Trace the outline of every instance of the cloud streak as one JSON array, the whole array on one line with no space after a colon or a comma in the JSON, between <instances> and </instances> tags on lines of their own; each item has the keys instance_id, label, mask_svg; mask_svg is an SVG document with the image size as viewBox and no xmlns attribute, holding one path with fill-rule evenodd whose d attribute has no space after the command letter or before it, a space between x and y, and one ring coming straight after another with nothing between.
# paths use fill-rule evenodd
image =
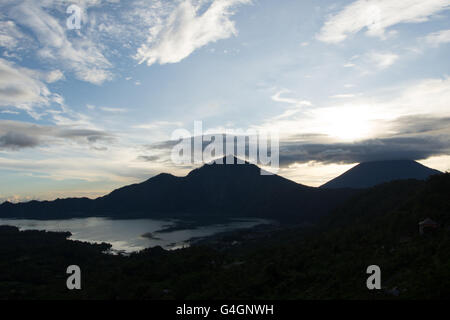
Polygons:
<instances>
[{"instance_id":1,"label":"cloud streak","mask_svg":"<svg viewBox=\"0 0 450 320\"><path fill-rule=\"evenodd\" d=\"M0 135L0 149L10 149L14 150L19 149L30 147L34 147L38 145L40 141L36 137L24 134L20 132L8 132L3 135Z\"/></svg>"},{"instance_id":2,"label":"cloud streak","mask_svg":"<svg viewBox=\"0 0 450 320\"><path fill-rule=\"evenodd\" d=\"M434 156L444 155L450 153L450 117L440 118L418 115L414 116L407 116L385 122L386 127L390 128L391 133L381 137L353 142L330 143L318 142L324 140L324 136L316 134L289 136L280 141L280 166L285 167L295 164L314 162L324 164L330 164L334 163L347 164L381 160L422 160ZM139 160L148 162L169 161L172 148L181 142L169 140L146 146L147 154L139 156ZM208 134L203 139L202 150L205 150L207 146L214 143ZM223 133L215 135L221 137L225 146L227 134ZM248 156L249 141L247 137L244 144ZM220 150L216 157L226 154L224 150ZM185 140L193 146L193 137Z\"/></svg>"},{"instance_id":3,"label":"cloud streak","mask_svg":"<svg viewBox=\"0 0 450 320\"><path fill-rule=\"evenodd\" d=\"M191 54L196 50L212 42L228 38L238 33L234 22L230 19L234 12L232 9L237 5L250 3L250 0L215 0L202 12L204 2L195 3L189 0L184 0L178 5L163 23L152 28L146 43L139 48L135 57L141 63L146 63L150 66L156 63L163 64L180 62Z\"/></svg>"},{"instance_id":4,"label":"cloud streak","mask_svg":"<svg viewBox=\"0 0 450 320\"><path fill-rule=\"evenodd\" d=\"M43 126L25 122L0 120L0 150L4 149L15 150L26 148L31 148L48 144L55 144L61 141L73 141L82 144L94 144L98 142L111 142L114 138L114 136L104 131L88 129L83 129L60 126Z\"/></svg>"},{"instance_id":5,"label":"cloud streak","mask_svg":"<svg viewBox=\"0 0 450 320\"><path fill-rule=\"evenodd\" d=\"M379 69L385 69L392 65L397 61L399 57L397 54L386 52L372 52L367 55L367 57L371 63L375 64Z\"/></svg>"},{"instance_id":6,"label":"cloud streak","mask_svg":"<svg viewBox=\"0 0 450 320\"><path fill-rule=\"evenodd\" d=\"M348 164L382 160L422 160L434 156L446 154L450 153L450 146L445 140L438 137L423 137L409 138L405 137L395 138L386 138L367 140L354 143L318 144L295 145L283 146L280 150L280 166L288 166L295 163L301 163L316 162L324 164L337 163L341 163ZM446 139L450 138L447 135Z\"/></svg>"},{"instance_id":7,"label":"cloud streak","mask_svg":"<svg viewBox=\"0 0 450 320\"><path fill-rule=\"evenodd\" d=\"M305 143L301 141L296 142L295 137L286 142L281 142L280 153L280 164L285 167L295 163L319 162L324 164L335 163L342 163L347 164L381 160L422 160L434 156L444 155L450 153L450 117L437 117L418 115L401 117L390 121L386 121L385 125L391 133L379 138L369 139L348 143L313 143L309 142Z\"/></svg>"},{"instance_id":8,"label":"cloud streak","mask_svg":"<svg viewBox=\"0 0 450 320\"><path fill-rule=\"evenodd\" d=\"M425 37L425 42L432 46L433 47L437 47L442 44L445 44L450 42L450 29L446 29L448 30L442 30L437 32L431 33Z\"/></svg>"},{"instance_id":9,"label":"cloud streak","mask_svg":"<svg viewBox=\"0 0 450 320\"><path fill-rule=\"evenodd\" d=\"M37 53L38 57L55 63L60 67L73 72L78 79L95 84L99 84L112 79L112 74L109 69L113 66L102 53L102 48L91 36L81 33L74 37L68 37L68 30L64 26L65 19L59 20L48 12L51 10L65 10L66 8L62 2L45 1L41 2L24 0L13 4L9 2L0 6L4 10L8 13L8 17L15 21L4 21L0 23L7 25L8 29L3 31L4 35L0 37L0 45L3 41L7 47L15 47L20 38L17 27L18 26L30 32L37 41L38 46ZM99 3L96 1L83 1L80 5L84 7Z\"/></svg>"},{"instance_id":10,"label":"cloud streak","mask_svg":"<svg viewBox=\"0 0 450 320\"><path fill-rule=\"evenodd\" d=\"M46 106L48 106L57 96L51 94L51 93L47 87L39 78L39 73L36 72L30 69L18 67L4 59L0 58L0 107L7 107L12 106L27 111L33 116L38 117L35 108Z\"/></svg>"},{"instance_id":11,"label":"cloud streak","mask_svg":"<svg viewBox=\"0 0 450 320\"><path fill-rule=\"evenodd\" d=\"M338 43L344 41L350 36L364 30L366 35L374 37L385 38L387 29L401 23L419 23L427 21L440 12L450 8L450 3L446 0L404 0L400 1L384 0L358 0L346 6L339 12L331 16L326 20L324 25L318 35L316 36L318 40L329 43Z\"/></svg>"}]
</instances>

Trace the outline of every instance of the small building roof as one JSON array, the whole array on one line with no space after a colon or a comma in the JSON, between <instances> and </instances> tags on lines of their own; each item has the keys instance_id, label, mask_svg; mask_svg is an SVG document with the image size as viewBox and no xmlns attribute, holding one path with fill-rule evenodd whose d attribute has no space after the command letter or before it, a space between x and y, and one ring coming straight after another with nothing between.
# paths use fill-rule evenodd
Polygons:
<instances>
[{"instance_id":1,"label":"small building roof","mask_svg":"<svg viewBox=\"0 0 450 320\"><path fill-rule=\"evenodd\" d=\"M437 226L438 224L436 222L429 218L426 218L426 219L420 222L419 221L419 225L433 225Z\"/></svg>"}]
</instances>

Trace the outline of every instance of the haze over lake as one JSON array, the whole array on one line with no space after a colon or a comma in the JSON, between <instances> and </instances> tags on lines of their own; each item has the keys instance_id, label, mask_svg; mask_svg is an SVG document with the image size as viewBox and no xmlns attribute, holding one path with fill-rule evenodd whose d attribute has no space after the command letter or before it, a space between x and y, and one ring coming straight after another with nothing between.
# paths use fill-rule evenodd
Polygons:
<instances>
[{"instance_id":1,"label":"haze over lake","mask_svg":"<svg viewBox=\"0 0 450 320\"><path fill-rule=\"evenodd\" d=\"M68 231L72 233L71 240L76 240L97 243L105 242L112 244L112 251L131 252L138 251L149 247L160 246L166 249L175 249L190 245L188 240L193 238L209 236L221 232L234 230L244 228L249 228L261 224L269 223L268 220L248 218L248 219L231 220L227 223L215 224L193 228L180 230L170 230L166 232L157 232L164 229L176 226L176 221L172 220L137 219L119 220L104 218L93 217L89 218L83 218L60 220L41 220L19 219L0 219L0 225L8 225L15 226L22 230Z\"/></svg>"}]
</instances>

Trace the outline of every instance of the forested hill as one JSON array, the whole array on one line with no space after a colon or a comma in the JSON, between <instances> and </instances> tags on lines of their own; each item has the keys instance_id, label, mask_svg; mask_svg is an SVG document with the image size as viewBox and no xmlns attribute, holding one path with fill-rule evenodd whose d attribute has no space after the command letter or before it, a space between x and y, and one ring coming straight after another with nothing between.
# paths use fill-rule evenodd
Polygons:
<instances>
[{"instance_id":1,"label":"forested hill","mask_svg":"<svg viewBox=\"0 0 450 320\"><path fill-rule=\"evenodd\" d=\"M431 177L426 181L409 180L392 182L371 188L350 199L319 225L309 229L293 226L271 233L248 230L224 235L186 249L171 251L154 248L127 257L101 254L105 246L83 244L65 240L66 235L32 231L19 232L16 228L0 228L0 298L129 299L363 299L450 299L450 173ZM83 271L84 287L79 292L65 290L65 266L77 261ZM381 290L368 290L366 286L368 265L378 265L381 270ZM430 217L439 226L421 236L418 231L418 222Z\"/></svg>"}]
</instances>

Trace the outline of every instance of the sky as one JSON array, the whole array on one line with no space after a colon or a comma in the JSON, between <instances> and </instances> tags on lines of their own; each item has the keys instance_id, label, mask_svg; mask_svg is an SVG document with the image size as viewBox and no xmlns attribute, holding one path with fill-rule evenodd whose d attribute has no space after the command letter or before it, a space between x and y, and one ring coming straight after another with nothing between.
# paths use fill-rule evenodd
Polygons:
<instances>
[{"instance_id":1,"label":"sky","mask_svg":"<svg viewBox=\"0 0 450 320\"><path fill-rule=\"evenodd\" d=\"M399 159L412 159L442 171L450 170L450 0L359 0L355 1L271 0L108 0L0 0L0 200L19 201L75 196L97 197L126 184L142 181L161 172L184 175L195 166L179 166L170 161L172 133L177 129L194 130L194 121L201 121L205 133L221 133L252 129L278 132L280 140L280 175L306 185L318 186L363 161ZM79 15L69 8L74 5L81 10ZM79 28L74 24L80 16Z\"/></svg>"}]
</instances>

